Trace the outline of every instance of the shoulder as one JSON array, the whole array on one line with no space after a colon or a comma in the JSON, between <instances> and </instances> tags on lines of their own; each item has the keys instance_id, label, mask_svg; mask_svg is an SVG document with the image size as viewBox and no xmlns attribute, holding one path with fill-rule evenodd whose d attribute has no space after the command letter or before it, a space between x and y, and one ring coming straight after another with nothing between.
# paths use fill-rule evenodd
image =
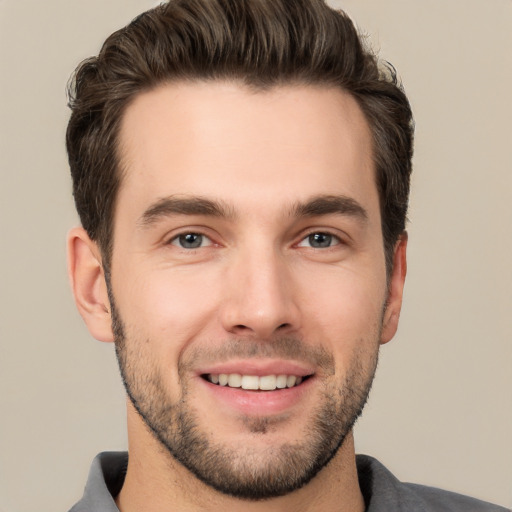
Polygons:
<instances>
[{"instance_id":1,"label":"shoulder","mask_svg":"<svg viewBox=\"0 0 512 512\"><path fill-rule=\"evenodd\" d=\"M383 512L389 510L400 512L511 512L508 509L459 494L427 486L400 482L393 474L374 458L363 455L357 455L357 461L358 473L360 486L367 506L367 512Z\"/></svg>"},{"instance_id":2,"label":"shoulder","mask_svg":"<svg viewBox=\"0 0 512 512\"><path fill-rule=\"evenodd\" d=\"M103 512L119 512L114 500L123 485L128 461L128 454L125 452L103 452L96 456L92 463L82 499L71 508L68 512L90 512L94 510L100 510Z\"/></svg>"},{"instance_id":3,"label":"shoulder","mask_svg":"<svg viewBox=\"0 0 512 512\"><path fill-rule=\"evenodd\" d=\"M462 511L473 512L510 512L510 510L503 507L479 500L468 496L431 487L415 484L402 484L422 500L430 508L427 508L428 511L449 512Z\"/></svg>"}]
</instances>

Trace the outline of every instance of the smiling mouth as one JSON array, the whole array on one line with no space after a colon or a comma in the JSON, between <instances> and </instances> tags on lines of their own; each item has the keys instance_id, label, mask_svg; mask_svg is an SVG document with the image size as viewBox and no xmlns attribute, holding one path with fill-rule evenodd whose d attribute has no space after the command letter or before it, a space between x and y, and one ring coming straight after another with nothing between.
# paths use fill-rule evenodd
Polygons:
<instances>
[{"instance_id":1,"label":"smiling mouth","mask_svg":"<svg viewBox=\"0 0 512 512\"><path fill-rule=\"evenodd\" d=\"M234 373L230 374L205 374L201 377L213 384L233 388L239 388L252 391L271 391L296 387L312 376L310 375L305 376L287 375L267 375L263 376L245 375Z\"/></svg>"}]
</instances>

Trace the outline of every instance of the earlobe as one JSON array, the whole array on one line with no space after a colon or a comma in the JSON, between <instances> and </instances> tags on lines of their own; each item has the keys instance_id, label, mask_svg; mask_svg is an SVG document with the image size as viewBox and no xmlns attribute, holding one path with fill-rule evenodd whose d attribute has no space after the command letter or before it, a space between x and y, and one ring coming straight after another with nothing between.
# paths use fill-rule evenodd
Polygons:
<instances>
[{"instance_id":1,"label":"earlobe","mask_svg":"<svg viewBox=\"0 0 512 512\"><path fill-rule=\"evenodd\" d=\"M403 292L407 269L407 264L406 253L408 237L407 232L403 232L400 236L395 246L393 261L393 268L390 276L388 290L388 298L384 314L381 338L381 344L385 344L391 340L397 331L399 318L402 304Z\"/></svg>"},{"instance_id":2,"label":"earlobe","mask_svg":"<svg viewBox=\"0 0 512 512\"><path fill-rule=\"evenodd\" d=\"M110 307L100 251L96 243L91 240L83 228L78 227L69 231L67 244L68 254L68 273L76 305L92 336L100 341L109 342L113 341L111 322Z\"/></svg>"}]
</instances>

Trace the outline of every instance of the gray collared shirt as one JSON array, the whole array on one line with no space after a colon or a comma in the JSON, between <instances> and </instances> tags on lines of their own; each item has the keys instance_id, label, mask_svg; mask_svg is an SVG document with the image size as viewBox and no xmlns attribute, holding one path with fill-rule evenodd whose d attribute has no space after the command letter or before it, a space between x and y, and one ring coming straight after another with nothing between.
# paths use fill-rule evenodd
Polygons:
<instances>
[{"instance_id":1,"label":"gray collared shirt","mask_svg":"<svg viewBox=\"0 0 512 512\"><path fill-rule=\"evenodd\" d=\"M366 503L366 512L512 512L508 509L494 505L462 495L430 487L400 482L381 464L374 458L364 455L358 455L356 460L360 487ZM105 452L100 454L93 460L83 497L69 512L119 512L114 499L121 490L125 477L128 460L128 454L124 452Z\"/></svg>"}]
</instances>

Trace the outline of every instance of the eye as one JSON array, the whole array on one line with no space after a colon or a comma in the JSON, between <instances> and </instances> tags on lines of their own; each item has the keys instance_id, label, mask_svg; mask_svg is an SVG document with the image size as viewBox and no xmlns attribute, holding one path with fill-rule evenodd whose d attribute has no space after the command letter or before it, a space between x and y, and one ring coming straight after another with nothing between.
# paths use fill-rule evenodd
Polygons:
<instances>
[{"instance_id":1,"label":"eye","mask_svg":"<svg viewBox=\"0 0 512 512\"><path fill-rule=\"evenodd\" d=\"M199 233L182 233L171 240L170 244L185 249L194 249L208 246L212 245L212 241L204 235Z\"/></svg>"},{"instance_id":2,"label":"eye","mask_svg":"<svg viewBox=\"0 0 512 512\"><path fill-rule=\"evenodd\" d=\"M328 233L320 232L316 232L310 234L301 241L298 245L300 247L309 247L317 249L329 248L333 246L339 245L341 243L340 239L336 236Z\"/></svg>"}]
</instances>

